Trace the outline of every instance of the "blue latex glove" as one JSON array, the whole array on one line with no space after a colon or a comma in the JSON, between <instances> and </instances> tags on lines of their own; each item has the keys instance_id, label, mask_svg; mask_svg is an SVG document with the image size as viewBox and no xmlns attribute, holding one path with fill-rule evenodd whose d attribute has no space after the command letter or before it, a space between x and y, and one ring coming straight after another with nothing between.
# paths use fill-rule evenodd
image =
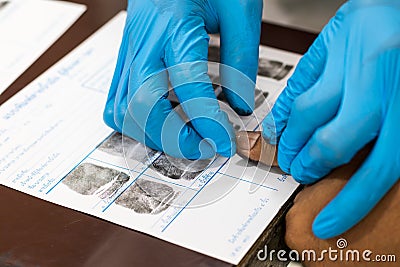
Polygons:
<instances>
[{"instance_id":1,"label":"blue latex glove","mask_svg":"<svg viewBox=\"0 0 400 267\"><path fill-rule=\"evenodd\" d=\"M312 46L300 61L296 70L270 113L263 122L263 136L272 143L278 142L278 163L283 170L292 174L296 181L307 184L315 182L335 168L350 161L359 150L372 140L377 139L372 152L337 197L330 202L314 221L313 230L317 237L328 238L336 236L349 229L365 217L398 180L400 175L400 1L373 1L362 0L349 2L343 5L336 15L323 30ZM277 126L274 133L274 121Z\"/></svg>"},{"instance_id":2,"label":"blue latex glove","mask_svg":"<svg viewBox=\"0 0 400 267\"><path fill-rule=\"evenodd\" d=\"M172 156L192 159L212 157L216 152L228 157L234 154L236 150L234 130L225 113L220 110L211 82L207 74L207 65L209 33L221 33L221 62L244 73L250 82L244 82L231 72L220 69L222 83L233 90L224 90L232 109L241 115L250 115L254 107L254 83L257 71L262 9L262 0L247 0L131 0L128 1L127 18L117 64L104 113L104 119L107 125L121 133L124 122L124 133L154 149L163 151ZM172 66L177 66L168 70L171 82L184 111L191 123L187 124L172 108L170 101L166 98L168 87L168 78L164 70ZM190 84L180 85L185 82L194 82Z\"/></svg>"}]
</instances>

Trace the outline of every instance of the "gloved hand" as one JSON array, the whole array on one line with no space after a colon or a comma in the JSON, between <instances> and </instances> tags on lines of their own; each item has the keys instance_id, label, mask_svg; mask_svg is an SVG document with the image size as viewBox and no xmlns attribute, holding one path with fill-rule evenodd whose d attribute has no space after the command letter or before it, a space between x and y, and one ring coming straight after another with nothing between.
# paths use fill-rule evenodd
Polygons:
<instances>
[{"instance_id":1,"label":"gloved hand","mask_svg":"<svg viewBox=\"0 0 400 267\"><path fill-rule=\"evenodd\" d=\"M226 114L220 110L211 82L207 74L207 65L209 33L221 33L221 62L244 73L250 82L244 82L229 71L220 70L221 80L230 90L224 91L232 108L241 115L249 115L254 107L254 83L257 71L262 9L262 0L132 0L128 1L127 18L117 64L104 113L104 119L107 125L118 131L126 134L154 149L163 151L172 156L191 159L212 157L216 152L227 157L233 155L236 151L234 130ZM175 92L187 117L192 121L188 124L173 110L170 102L167 98L168 90L168 78L165 69L170 67L168 74ZM210 142L202 142L203 138Z\"/></svg>"},{"instance_id":2,"label":"gloved hand","mask_svg":"<svg viewBox=\"0 0 400 267\"><path fill-rule=\"evenodd\" d=\"M297 181L306 184L313 183L330 172L334 168L346 163L366 144L377 139L372 152L341 192L316 218L313 225L314 234L323 239L333 237L346 231L366 216L369 212L390 189L400 177L400 24L400 2L396 0L388 1L382 0L378 1L355 0L344 4L335 16L323 30L309 50L300 61L296 70L270 113L263 121L263 136L272 143L278 143L278 163L283 170L292 174Z\"/></svg>"}]
</instances>

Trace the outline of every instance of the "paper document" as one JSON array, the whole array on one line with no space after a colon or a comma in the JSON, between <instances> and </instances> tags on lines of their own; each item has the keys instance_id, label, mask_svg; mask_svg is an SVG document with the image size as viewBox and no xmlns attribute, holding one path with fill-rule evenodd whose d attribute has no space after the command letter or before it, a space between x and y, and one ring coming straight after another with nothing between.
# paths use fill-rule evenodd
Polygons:
<instances>
[{"instance_id":1,"label":"paper document","mask_svg":"<svg viewBox=\"0 0 400 267\"><path fill-rule=\"evenodd\" d=\"M86 7L82 5L59 1L39 0L0 0L0 95L10 85L54 43L79 17L84 12Z\"/></svg>"},{"instance_id":2,"label":"paper document","mask_svg":"<svg viewBox=\"0 0 400 267\"><path fill-rule=\"evenodd\" d=\"M103 123L102 114L116 61L126 13L120 13L112 20L86 41L3 105L0 109L0 180L1 184L28 194L153 236L236 265L241 260L271 221L281 207L299 185L292 178L275 170L268 171L250 165L246 167L242 158L235 156L230 159L218 158L210 162L202 161L193 164L180 160L172 160L162 153L150 150L134 140L114 132ZM256 97L263 95L272 100L279 94L300 56L262 46L260 64L264 66L260 71L259 84L261 90L257 90ZM253 116L246 118L244 128L254 130L258 126ZM266 112L262 103L258 102L256 112ZM210 49L217 51L217 40L213 39ZM265 177L256 183L251 177ZM256 186L257 190L249 193L251 186ZM179 165L188 167L182 170Z\"/></svg>"}]
</instances>

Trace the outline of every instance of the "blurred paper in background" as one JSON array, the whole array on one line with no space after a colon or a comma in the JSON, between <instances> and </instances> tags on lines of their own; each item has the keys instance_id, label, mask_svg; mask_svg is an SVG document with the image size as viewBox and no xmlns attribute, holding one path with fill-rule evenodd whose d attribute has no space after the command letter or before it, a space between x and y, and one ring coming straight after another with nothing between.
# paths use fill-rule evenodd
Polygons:
<instances>
[{"instance_id":1,"label":"blurred paper in background","mask_svg":"<svg viewBox=\"0 0 400 267\"><path fill-rule=\"evenodd\" d=\"M287 27L315 33L319 33L323 27L335 13L338 8L346 1L344 0L331 0L327 1L317 0L264 0L263 21Z\"/></svg>"},{"instance_id":2,"label":"blurred paper in background","mask_svg":"<svg viewBox=\"0 0 400 267\"><path fill-rule=\"evenodd\" d=\"M0 0L0 94L4 91L58 39L80 16L86 9L85 5L81 5L59 1L39 0Z\"/></svg>"}]
</instances>

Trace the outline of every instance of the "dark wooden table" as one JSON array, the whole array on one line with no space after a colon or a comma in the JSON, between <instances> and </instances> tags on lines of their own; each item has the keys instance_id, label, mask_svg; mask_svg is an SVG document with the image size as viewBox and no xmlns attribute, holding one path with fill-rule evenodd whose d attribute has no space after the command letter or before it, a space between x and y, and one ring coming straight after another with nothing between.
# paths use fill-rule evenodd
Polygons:
<instances>
[{"instance_id":1,"label":"dark wooden table","mask_svg":"<svg viewBox=\"0 0 400 267\"><path fill-rule=\"evenodd\" d=\"M0 186L0 266L54 266L58 267L93 266L229 266L229 264L137 232L93 217L40 200L5 187ZM32 81L55 63L99 28L126 6L126 1L108 0L74 0L73 2L87 4L87 11L64 35L0 96L0 105ZM315 38L316 35L269 24L263 24L261 40L263 44L300 53L304 53Z\"/></svg>"}]
</instances>

